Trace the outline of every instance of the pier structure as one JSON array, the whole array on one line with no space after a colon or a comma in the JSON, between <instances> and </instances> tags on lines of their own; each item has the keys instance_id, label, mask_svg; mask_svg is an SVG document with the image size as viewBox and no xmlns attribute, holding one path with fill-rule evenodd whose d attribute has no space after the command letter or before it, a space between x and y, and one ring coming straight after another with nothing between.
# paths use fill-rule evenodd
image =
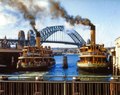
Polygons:
<instances>
[{"instance_id":1,"label":"pier structure","mask_svg":"<svg viewBox=\"0 0 120 95\"><path fill-rule=\"evenodd\" d=\"M109 76L104 77L102 76L95 77L91 76L83 77L79 77L79 79L80 80L76 79L77 77L69 76L69 78L71 77L74 79L71 81L65 81L67 80L61 81L49 81L37 78L33 78L38 80L20 80L18 77L18 80L7 80L6 76L3 81L2 79L0 82L0 95L120 95L120 82L118 81L103 81L99 79L101 79L109 77ZM58 77L65 77L63 76L55 76ZM26 77L27 78L29 77L25 76L22 78ZM9 79L10 75L8 78ZM37 77L39 77L38 75ZM52 77L51 75L50 77ZM55 77L54 75L53 77Z\"/></svg>"}]
</instances>

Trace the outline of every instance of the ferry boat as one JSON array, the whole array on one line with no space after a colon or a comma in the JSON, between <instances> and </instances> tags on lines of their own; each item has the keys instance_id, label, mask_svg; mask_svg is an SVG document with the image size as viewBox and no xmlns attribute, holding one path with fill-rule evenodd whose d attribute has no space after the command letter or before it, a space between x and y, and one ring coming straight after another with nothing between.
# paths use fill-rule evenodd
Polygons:
<instances>
[{"instance_id":1,"label":"ferry boat","mask_svg":"<svg viewBox=\"0 0 120 95\"><path fill-rule=\"evenodd\" d=\"M110 66L111 64L109 59L108 61L108 55L107 50L104 46L104 44L96 44L95 37L95 27L93 24L89 27L91 27L91 41L88 41L90 42L84 45L79 49L80 51L80 59L77 63L78 68L80 68L82 70L91 72L98 73L98 72L101 73L111 72L111 68Z\"/></svg>"},{"instance_id":2,"label":"ferry boat","mask_svg":"<svg viewBox=\"0 0 120 95\"><path fill-rule=\"evenodd\" d=\"M24 48L22 50L22 54L19 58L18 56L17 70L20 71L42 71L47 70L51 67L54 66L55 62L53 55L53 53L50 47L45 47L44 49L40 42L40 34L35 28L34 26L33 28L36 33L36 46L24 46Z\"/></svg>"},{"instance_id":3,"label":"ferry boat","mask_svg":"<svg viewBox=\"0 0 120 95\"><path fill-rule=\"evenodd\" d=\"M19 58L18 56L18 60L19 60L17 64L17 69L22 71L26 70L24 71L37 71L46 70L53 66L55 63L55 61L52 54L52 49L51 51L50 47L45 47L44 49L41 45L40 47L34 46L36 47L32 46L24 46L23 51L22 49L22 54Z\"/></svg>"}]
</instances>

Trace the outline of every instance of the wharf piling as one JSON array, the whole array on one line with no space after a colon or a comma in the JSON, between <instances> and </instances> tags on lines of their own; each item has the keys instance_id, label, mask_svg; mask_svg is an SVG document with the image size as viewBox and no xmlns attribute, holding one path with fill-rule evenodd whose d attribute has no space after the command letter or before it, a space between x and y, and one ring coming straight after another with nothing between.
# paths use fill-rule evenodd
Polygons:
<instances>
[{"instance_id":1,"label":"wharf piling","mask_svg":"<svg viewBox=\"0 0 120 95\"><path fill-rule=\"evenodd\" d=\"M77 80L69 81L22 81L24 80L18 81L2 80L0 82L0 95L120 95L119 86L120 88L120 82L118 81L107 82L103 81L75 81ZM112 87L114 88L111 88Z\"/></svg>"},{"instance_id":2,"label":"wharf piling","mask_svg":"<svg viewBox=\"0 0 120 95\"><path fill-rule=\"evenodd\" d=\"M63 57L63 68L66 69L68 68L67 56L65 54Z\"/></svg>"}]
</instances>

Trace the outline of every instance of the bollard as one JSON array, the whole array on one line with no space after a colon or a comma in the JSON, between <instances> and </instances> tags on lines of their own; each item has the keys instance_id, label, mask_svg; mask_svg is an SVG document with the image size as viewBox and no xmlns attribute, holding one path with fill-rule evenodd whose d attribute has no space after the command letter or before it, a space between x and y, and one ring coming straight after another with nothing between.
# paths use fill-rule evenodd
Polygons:
<instances>
[{"instance_id":1,"label":"bollard","mask_svg":"<svg viewBox=\"0 0 120 95\"><path fill-rule=\"evenodd\" d=\"M112 78L110 82L110 95L117 95L117 82L116 84L117 80L118 79Z\"/></svg>"},{"instance_id":2,"label":"bollard","mask_svg":"<svg viewBox=\"0 0 120 95\"><path fill-rule=\"evenodd\" d=\"M73 77L72 86L72 95L74 95L74 91L75 93L74 88L74 83L75 79L74 81L75 77Z\"/></svg>"},{"instance_id":3,"label":"bollard","mask_svg":"<svg viewBox=\"0 0 120 95\"><path fill-rule=\"evenodd\" d=\"M64 81L64 95L66 95L66 81Z\"/></svg>"},{"instance_id":4,"label":"bollard","mask_svg":"<svg viewBox=\"0 0 120 95\"><path fill-rule=\"evenodd\" d=\"M67 56L65 56L67 55L63 56L63 68L66 69L68 68Z\"/></svg>"}]
</instances>

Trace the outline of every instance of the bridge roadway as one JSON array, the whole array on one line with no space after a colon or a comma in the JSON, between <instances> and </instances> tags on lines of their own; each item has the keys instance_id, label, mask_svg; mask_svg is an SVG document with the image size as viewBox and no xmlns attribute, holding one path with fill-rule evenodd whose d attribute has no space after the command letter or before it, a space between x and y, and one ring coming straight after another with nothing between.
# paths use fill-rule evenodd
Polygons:
<instances>
[{"instance_id":1,"label":"bridge roadway","mask_svg":"<svg viewBox=\"0 0 120 95\"><path fill-rule=\"evenodd\" d=\"M58 43L65 44L74 45L81 46L81 44L79 43L70 42L64 41L51 41L45 40L47 41L41 41L41 43ZM16 39L6 39L7 42L10 42L10 44L14 44L18 43L18 40ZM28 42L28 40L25 40L26 45ZM5 39L0 39L0 42L4 40Z\"/></svg>"}]
</instances>

